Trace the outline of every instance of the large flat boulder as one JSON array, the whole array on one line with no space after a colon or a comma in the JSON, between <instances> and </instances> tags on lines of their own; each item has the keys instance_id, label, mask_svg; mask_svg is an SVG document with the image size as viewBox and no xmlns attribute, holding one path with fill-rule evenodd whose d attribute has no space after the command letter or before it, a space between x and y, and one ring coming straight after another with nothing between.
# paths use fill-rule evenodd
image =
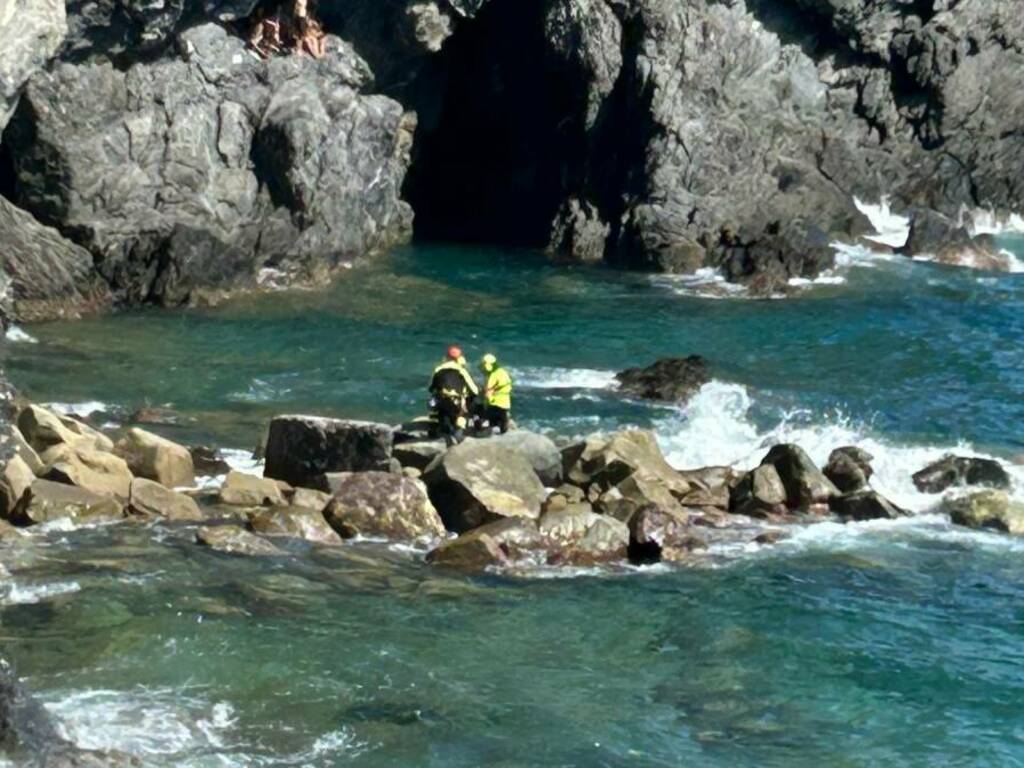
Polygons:
<instances>
[{"instance_id":1,"label":"large flat boulder","mask_svg":"<svg viewBox=\"0 0 1024 768\"><path fill-rule=\"evenodd\" d=\"M301 539L318 544L336 545L342 543L342 539L327 521L320 510L291 506L289 507L275 507L259 511L250 518L250 527L257 533L268 536L280 536Z\"/></svg>"},{"instance_id":2,"label":"large flat boulder","mask_svg":"<svg viewBox=\"0 0 1024 768\"><path fill-rule=\"evenodd\" d=\"M485 438L494 444L521 455L528 460L542 484L550 488L557 487L562 481L563 470L561 453L553 441L548 437L522 429L518 429L507 433Z\"/></svg>"},{"instance_id":3,"label":"large flat boulder","mask_svg":"<svg viewBox=\"0 0 1024 768\"><path fill-rule=\"evenodd\" d=\"M447 528L460 533L498 519L510 517L537 518L546 495L544 488L528 460L521 455L486 440L468 441L454 447L436 460L423 475L432 501L439 512Z\"/></svg>"},{"instance_id":4,"label":"large flat boulder","mask_svg":"<svg viewBox=\"0 0 1024 768\"><path fill-rule=\"evenodd\" d=\"M393 446L393 457L405 468L412 468L422 471L435 459L447 450L447 446L443 440L423 440L398 443Z\"/></svg>"},{"instance_id":5,"label":"large flat boulder","mask_svg":"<svg viewBox=\"0 0 1024 768\"><path fill-rule=\"evenodd\" d=\"M389 470L393 449L393 429L387 425L369 422L310 416L285 415L276 417L271 421L267 438L265 476L285 481L297 487L320 487L324 473L374 471L385 471Z\"/></svg>"},{"instance_id":6,"label":"large flat boulder","mask_svg":"<svg viewBox=\"0 0 1024 768\"><path fill-rule=\"evenodd\" d=\"M1008 489L1011 484L1009 475L999 462L991 459L950 455L936 461L914 474L912 478L916 487L923 493L940 493L954 486L978 486L999 489Z\"/></svg>"},{"instance_id":7,"label":"large flat boulder","mask_svg":"<svg viewBox=\"0 0 1024 768\"><path fill-rule=\"evenodd\" d=\"M38 478L24 494L10 516L10 521L17 525L24 526L41 523L68 517L76 522L99 522L123 519L124 505L116 499L73 486Z\"/></svg>"},{"instance_id":8,"label":"large flat boulder","mask_svg":"<svg viewBox=\"0 0 1024 768\"><path fill-rule=\"evenodd\" d=\"M182 487L192 487L195 483L195 472L193 460L189 449L163 437L138 428L131 428L115 446L115 452L125 460L134 475L154 481L169 488Z\"/></svg>"},{"instance_id":9,"label":"large flat boulder","mask_svg":"<svg viewBox=\"0 0 1024 768\"><path fill-rule=\"evenodd\" d=\"M255 477L238 471L230 471L226 477L219 491L219 499L221 503L234 506L251 507L274 506L285 506L287 501L279 485L272 479Z\"/></svg>"},{"instance_id":10,"label":"large flat boulder","mask_svg":"<svg viewBox=\"0 0 1024 768\"><path fill-rule=\"evenodd\" d=\"M112 496L127 502L130 495L130 488L133 476L126 462L118 456L94 448L83 442L58 445L44 452L42 456L46 464L39 476L46 479L79 487L97 494Z\"/></svg>"},{"instance_id":11,"label":"large flat boulder","mask_svg":"<svg viewBox=\"0 0 1024 768\"><path fill-rule=\"evenodd\" d=\"M131 484L128 510L130 514L147 518L153 518L171 521L198 521L204 519L204 515L195 500L189 496L172 490L152 480L136 477Z\"/></svg>"},{"instance_id":12,"label":"large flat boulder","mask_svg":"<svg viewBox=\"0 0 1024 768\"><path fill-rule=\"evenodd\" d=\"M344 538L359 536L382 537L399 540L437 539L445 535L444 524L428 495L426 487L419 481L400 475L382 472L360 472L341 477L335 485L332 498L323 513L330 526Z\"/></svg>"}]
</instances>

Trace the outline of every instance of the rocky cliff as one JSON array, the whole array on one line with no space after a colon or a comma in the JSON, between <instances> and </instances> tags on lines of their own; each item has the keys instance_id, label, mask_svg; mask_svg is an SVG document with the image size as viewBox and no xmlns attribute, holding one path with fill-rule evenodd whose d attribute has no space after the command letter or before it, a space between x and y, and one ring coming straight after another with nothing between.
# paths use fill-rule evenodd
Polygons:
<instances>
[{"instance_id":1,"label":"rocky cliff","mask_svg":"<svg viewBox=\"0 0 1024 768\"><path fill-rule=\"evenodd\" d=\"M1024 209L1024 19L1000 0L347 0L322 4L318 12L331 35L324 60L289 55L263 60L242 39L256 0L68 0L66 10L52 0L8 0L0 10L0 126L0 190L7 199L0 220L8 315L28 319L81 312L112 304L190 304L270 281L318 280L334 266L410 238L414 218L421 236L542 246L561 258L676 273L717 266L729 277L769 291L792 276L812 276L831 263L830 240L856 238L868 227L852 200L890 195L901 209L928 209L950 216L981 206L1003 214Z\"/></svg>"}]
</instances>

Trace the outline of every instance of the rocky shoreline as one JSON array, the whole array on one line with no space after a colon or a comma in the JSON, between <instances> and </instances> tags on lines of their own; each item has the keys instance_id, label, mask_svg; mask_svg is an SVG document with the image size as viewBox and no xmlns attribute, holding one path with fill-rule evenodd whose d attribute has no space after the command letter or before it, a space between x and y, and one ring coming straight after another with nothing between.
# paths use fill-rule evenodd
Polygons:
<instances>
[{"instance_id":1,"label":"rocky shoreline","mask_svg":"<svg viewBox=\"0 0 1024 768\"><path fill-rule=\"evenodd\" d=\"M171 306L204 303L264 285L319 284L334 270L411 238L416 211L421 233L440 239L511 243L547 249L560 260L678 273L713 267L758 295L775 295L794 278L811 278L833 265L832 241L856 242L871 229L854 198L876 202L886 195L914 221L908 254L934 253L940 260L997 269L1002 262L991 241L973 238L969 211L989 211L997 220L1024 210L1021 69L1024 59L1024 25L999 1L847 4L839 2L608 0L405 0L325 4L318 10L328 35L324 59L289 55L263 60L242 39L256 0L180 0L156 7L140 2L46 2L15 5L0 22L0 227L4 317L23 322L143 304Z\"/></svg>"}]
</instances>

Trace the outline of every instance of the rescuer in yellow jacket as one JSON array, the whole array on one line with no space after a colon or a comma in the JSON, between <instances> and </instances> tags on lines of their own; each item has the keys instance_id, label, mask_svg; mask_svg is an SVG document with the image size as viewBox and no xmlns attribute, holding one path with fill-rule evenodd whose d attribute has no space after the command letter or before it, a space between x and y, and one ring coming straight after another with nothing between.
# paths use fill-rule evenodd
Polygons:
<instances>
[{"instance_id":1,"label":"rescuer in yellow jacket","mask_svg":"<svg viewBox=\"0 0 1024 768\"><path fill-rule=\"evenodd\" d=\"M484 403L485 407L483 415L490 427L498 427L503 435L508 431L511 411L511 399L513 384L511 377L505 368L500 366L495 355L487 354L481 359L480 368L487 378L484 389Z\"/></svg>"},{"instance_id":2,"label":"rescuer in yellow jacket","mask_svg":"<svg viewBox=\"0 0 1024 768\"><path fill-rule=\"evenodd\" d=\"M473 400L480 394L477 385L469 371L461 349L457 346L448 347L446 358L434 369L429 389L433 397L433 407L437 417L439 431L449 446L463 440L466 423L466 417L473 405Z\"/></svg>"}]
</instances>

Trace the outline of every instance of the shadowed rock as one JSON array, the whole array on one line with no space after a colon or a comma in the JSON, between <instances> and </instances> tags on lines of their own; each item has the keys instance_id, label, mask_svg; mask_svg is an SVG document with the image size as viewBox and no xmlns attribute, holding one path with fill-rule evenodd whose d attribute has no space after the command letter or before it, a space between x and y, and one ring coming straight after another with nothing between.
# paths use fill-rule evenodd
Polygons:
<instances>
[{"instance_id":1,"label":"shadowed rock","mask_svg":"<svg viewBox=\"0 0 1024 768\"><path fill-rule=\"evenodd\" d=\"M697 355L693 355L685 358L671 358L661 359L646 368L632 368L616 374L620 390L625 394L645 399L677 403L685 402L700 390L700 388L711 381L710 370L707 360Z\"/></svg>"},{"instance_id":2,"label":"shadowed rock","mask_svg":"<svg viewBox=\"0 0 1024 768\"><path fill-rule=\"evenodd\" d=\"M913 481L918 490L925 493L940 493L953 486L982 486L1000 489L1010 488L1010 478L1005 469L995 460L973 457L959 457L950 455L933 463L914 474Z\"/></svg>"},{"instance_id":3,"label":"shadowed rock","mask_svg":"<svg viewBox=\"0 0 1024 768\"><path fill-rule=\"evenodd\" d=\"M327 473L371 471L386 471L390 468L393 446L393 429L385 424L309 416L278 416L272 420L269 429L266 450L265 476L285 481L295 486L328 489L323 486L322 476Z\"/></svg>"}]
</instances>

